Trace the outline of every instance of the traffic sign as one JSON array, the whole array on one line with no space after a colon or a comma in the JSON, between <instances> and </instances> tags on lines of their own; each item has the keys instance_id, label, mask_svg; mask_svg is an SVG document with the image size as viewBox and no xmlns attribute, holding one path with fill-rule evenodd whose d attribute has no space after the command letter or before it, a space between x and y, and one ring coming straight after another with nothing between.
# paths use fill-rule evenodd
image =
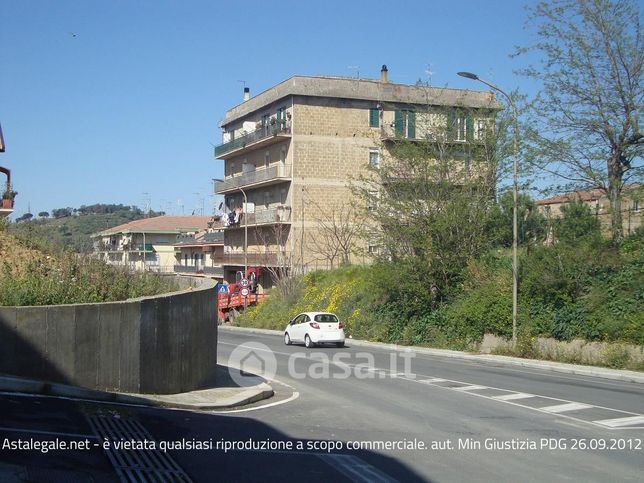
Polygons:
<instances>
[{"instance_id":1,"label":"traffic sign","mask_svg":"<svg viewBox=\"0 0 644 483\"><path fill-rule=\"evenodd\" d=\"M244 287L241 291L241 295L244 297L247 297L249 294L249 289Z\"/></svg>"},{"instance_id":2,"label":"traffic sign","mask_svg":"<svg viewBox=\"0 0 644 483\"><path fill-rule=\"evenodd\" d=\"M244 288L249 286L250 284L249 280L245 278L244 278L240 280L239 284Z\"/></svg>"}]
</instances>

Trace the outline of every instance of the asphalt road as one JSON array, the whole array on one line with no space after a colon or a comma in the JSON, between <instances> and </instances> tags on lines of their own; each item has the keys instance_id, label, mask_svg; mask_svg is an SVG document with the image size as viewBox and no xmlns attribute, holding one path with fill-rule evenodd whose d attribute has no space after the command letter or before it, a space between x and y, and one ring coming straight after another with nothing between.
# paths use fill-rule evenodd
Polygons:
<instances>
[{"instance_id":1,"label":"asphalt road","mask_svg":"<svg viewBox=\"0 0 644 483\"><path fill-rule=\"evenodd\" d=\"M40 397L0 394L0 481L64 482L75 481L321 481L439 481L641 481L644 468L644 385L467 361L366 347L306 349L302 346L285 346L280 337L223 329L219 333L218 362L231 363L250 373L274 369L274 398L237 411L207 413L116 405ZM2 447L17 442L87 441L86 449L44 451ZM155 447L119 449L114 441L129 441ZM188 443L202 448L179 449Z\"/></svg>"}]
</instances>

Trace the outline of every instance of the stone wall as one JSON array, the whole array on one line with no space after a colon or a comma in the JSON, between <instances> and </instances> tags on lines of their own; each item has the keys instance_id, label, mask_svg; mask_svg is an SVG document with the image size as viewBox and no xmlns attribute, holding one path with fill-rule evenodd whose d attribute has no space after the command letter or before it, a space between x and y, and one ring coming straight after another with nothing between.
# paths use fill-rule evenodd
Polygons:
<instances>
[{"instance_id":1,"label":"stone wall","mask_svg":"<svg viewBox=\"0 0 644 483\"><path fill-rule=\"evenodd\" d=\"M213 383L216 368L217 334L215 281L208 279L196 279L197 287L170 294L107 303L28 307L0 307L0 373L81 386L94 389L138 393L154 393L165 394L192 391Z\"/></svg>"}]
</instances>

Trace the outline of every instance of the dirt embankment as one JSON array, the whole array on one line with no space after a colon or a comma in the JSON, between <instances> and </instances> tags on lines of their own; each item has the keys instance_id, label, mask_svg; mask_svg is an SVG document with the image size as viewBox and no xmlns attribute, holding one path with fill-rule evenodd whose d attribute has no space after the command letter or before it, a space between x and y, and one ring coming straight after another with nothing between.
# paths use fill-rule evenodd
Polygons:
<instances>
[{"instance_id":1,"label":"dirt embankment","mask_svg":"<svg viewBox=\"0 0 644 483\"><path fill-rule=\"evenodd\" d=\"M9 270L9 273L14 276L23 274L32 261L40 261L44 262L51 259L50 257L37 250L26 247L18 240L5 232L0 232L0 271Z\"/></svg>"}]
</instances>

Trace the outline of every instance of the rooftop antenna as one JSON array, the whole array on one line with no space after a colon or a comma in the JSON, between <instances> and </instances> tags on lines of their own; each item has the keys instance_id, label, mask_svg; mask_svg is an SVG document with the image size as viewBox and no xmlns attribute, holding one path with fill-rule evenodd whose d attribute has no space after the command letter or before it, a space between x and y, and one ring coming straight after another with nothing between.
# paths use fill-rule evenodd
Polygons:
<instances>
[{"instance_id":1,"label":"rooftop antenna","mask_svg":"<svg viewBox=\"0 0 644 483\"><path fill-rule=\"evenodd\" d=\"M432 69L432 64L430 63L428 63L426 68L425 73L428 79L428 86L431 86L432 84L432 78L434 74L434 72Z\"/></svg>"},{"instance_id":2,"label":"rooftop antenna","mask_svg":"<svg viewBox=\"0 0 644 483\"><path fill-rule=\"evenodd\" d=\"M351 70L355 70L356 72L356 78L359 79L360 79L360 66L356 65L354 66L348 66L347 68Z\"/></svg>"},{"instance_id":3,"label":"rooftop antenna","mask_svg":"<svg viewBox=\"0 0 644 483\"><path fill-rule=\"evenodd\" d=\"M144 198L143 197L144 205L144 213L146 218L149 217L151 209L151 198L149 193L147 192L143 192L142 194Z\"/></svg>"},{"instance_id":4,"label":"rooftop antenna","mask_svg":"<svg viewBox=\"0 0 644 483\"><path fill-rule=\"evenodd\" d=\"M244 80L238 80L236 81L242 83L244 88L246 87L246 81Z\"/></svg>"}]
</instances>

